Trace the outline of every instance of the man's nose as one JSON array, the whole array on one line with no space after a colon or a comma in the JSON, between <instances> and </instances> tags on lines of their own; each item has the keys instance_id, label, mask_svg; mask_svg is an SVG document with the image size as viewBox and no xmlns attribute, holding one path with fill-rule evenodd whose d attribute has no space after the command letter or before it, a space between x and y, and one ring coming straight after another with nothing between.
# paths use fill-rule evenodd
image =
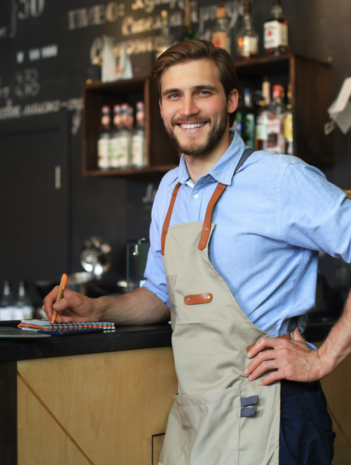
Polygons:
<instances>
[{"instance_id":1,"label":"man's nose","mask_svg":"<svg viewBox=\"0 0 351 465\"><path fill-rule=\"evenodd\" d=\"M181 112L184 116L188 116L192 115L200 113L199 112L199 108L198 108L194 99L192 96L186 96L183 101L183 106L182 104Z\"/></svg>"}]
</instances>

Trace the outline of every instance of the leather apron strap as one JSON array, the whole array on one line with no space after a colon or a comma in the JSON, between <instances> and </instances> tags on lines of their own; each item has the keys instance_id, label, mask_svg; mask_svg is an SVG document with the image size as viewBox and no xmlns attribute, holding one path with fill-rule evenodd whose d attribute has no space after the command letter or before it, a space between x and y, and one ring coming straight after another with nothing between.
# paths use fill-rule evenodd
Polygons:
<instances>
[{"instance_id":1,"label":"leather apron strap","mask_svg":"<svg viewBox=\"0 0 351 465\"><path fill-rule=\"evenodd\" d=\"M175 202L181 183L177 183L172 194L172 196L171 200L165 220L162 231L161 240L161 254L164 255L166 236L168 229L171 217Z\"/></svg>"},{"instance_id":2,"label":"leather apron strap","mask_svg":"<svg viewBox=\"0 0 351 465\"><path fill-rule=\"evenodd\" d=\"M212 214L213 209L216 203L224 191L227 186L219 182L212 196L208 205L198 246L198 249L203 250L206 246L209 238L211 226ZM161 241L161 254L164 255L166 237L169 225L175 202L181 183L177 183L174 189L169 207L162 230ZM243 153L236 168L233 177L249 157L255 150L253 149L246 149Z\"/></svg>"}]
</instances>

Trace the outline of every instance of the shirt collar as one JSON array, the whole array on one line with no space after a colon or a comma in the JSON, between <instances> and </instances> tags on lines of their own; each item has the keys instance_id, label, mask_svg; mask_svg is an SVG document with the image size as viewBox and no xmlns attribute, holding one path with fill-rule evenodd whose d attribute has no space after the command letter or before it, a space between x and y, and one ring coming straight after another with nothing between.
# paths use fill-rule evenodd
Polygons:
<instances>
[{"instance_id":1,"label":"shirt collar","mask_svg":"<svg viewBox=\"0 0 351 465\"><path fill-rule=\"evenodd\" d=\"M226 151L208 173L201 177L198 181L206 176L206 177L211 176L216 181L226 185L231 185L235 169L245 149L245 145L239 134L235 133L234 137L230 145ZM186 183L190 178L185 159L184 154L182 154L177 172L176 171L175 176L170 179L169 185L173 183L178 177L178 181L182 184Z\"/></svg>"}]
</instances>

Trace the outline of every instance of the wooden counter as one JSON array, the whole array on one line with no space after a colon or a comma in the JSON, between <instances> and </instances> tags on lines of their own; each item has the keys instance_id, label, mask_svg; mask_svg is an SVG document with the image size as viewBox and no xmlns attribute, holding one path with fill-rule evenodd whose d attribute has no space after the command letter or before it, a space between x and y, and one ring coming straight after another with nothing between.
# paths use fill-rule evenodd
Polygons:
<instances>
[{"instance_id":1,"label":"wooden counter","mask_svg":"<svg viewBox=\"0 0 351 465\"><path fill-rule=\"evenodd\" d=\"M0 464L5 465L47 465L80 464L157 465L166 427L167 418L177 387L171 344L171 331L169 325L121 328L114 334L97 334L48 339L39 341L0 341ZM351 357L343 362L337 370L322 381L337 437L333 465L351 464L351 403L348 396L351 384ZM325 325L308 329L308 334L322 339L327 331ZM307 337L312 343L315 338Z\"/></svg>"}]
</instances>

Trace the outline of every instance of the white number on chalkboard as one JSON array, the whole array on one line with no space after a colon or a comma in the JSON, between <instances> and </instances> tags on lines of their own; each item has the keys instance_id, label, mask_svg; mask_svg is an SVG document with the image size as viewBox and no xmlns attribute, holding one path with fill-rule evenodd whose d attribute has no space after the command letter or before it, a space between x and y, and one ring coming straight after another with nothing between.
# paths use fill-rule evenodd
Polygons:
<instances>
[{"instance_id":1,"label":"white number on chalkboard","mask_svg":"<svg viewBox=\"0 0 351 465\"><path fill-rule=\"evenodd\" d=\"M18 11L18 18L22 20L24 20L30 17L39 17L42 13L44 9L45 5L45 0L19 0L19 5L23 5L23 9Z\"/></svg>"}]
</instances>

